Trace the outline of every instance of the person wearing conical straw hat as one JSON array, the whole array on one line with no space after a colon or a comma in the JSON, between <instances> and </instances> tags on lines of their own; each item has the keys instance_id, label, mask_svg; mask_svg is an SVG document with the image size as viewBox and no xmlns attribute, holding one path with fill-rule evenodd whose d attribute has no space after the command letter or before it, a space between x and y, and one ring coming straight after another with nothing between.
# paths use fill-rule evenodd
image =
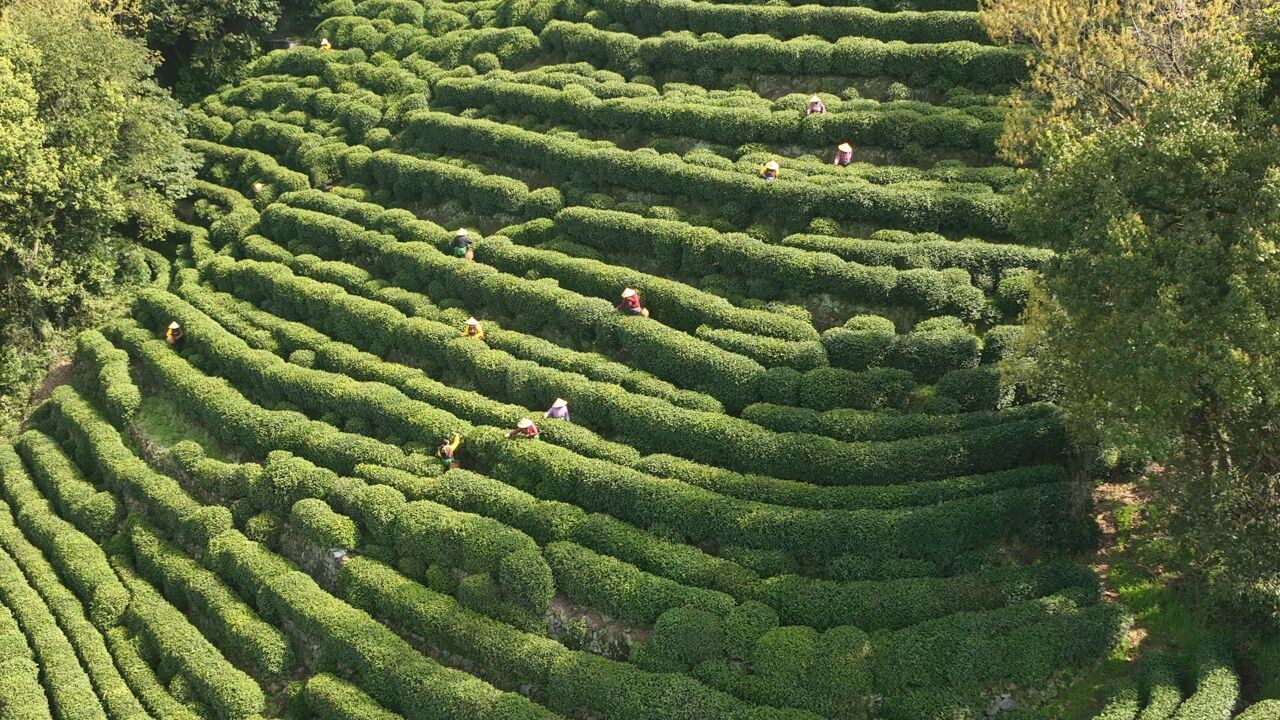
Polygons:
<instances>
[{"instance_id":1,"label":"person wearing conical straw hat","mask_svg":"<svg viewBox=\"0 0 1280 720\"><path fill-rule=\"evenodd\" d=\"M524 417L518 421L515 429L507 433L506 438L520 437L535 440L539 439L539 432L537 427L530 418Z\"/></svg>"},{"instance_id":2,"label":"person wearing conical straw hat","mask_svg":"<svg viewBox=\"0 0 1280 720\"><path fill-rule=\"evenodd\" d=\"M180 346L184 338L184 333L180 324L174 319L167 327L165 333L165 340L167 344L176 348Z\"/></svg>"},{"instance_id":3,"label":"person wearing conical straw hat","mask_svg":"<svg viewBox=\"0 0 1280 720\"><path fill-rule=\"evenodd\" d=\"M777 179L780 172L780 166L776 160L770 160L762 167L759 174L766 182L772 182Z\"/></svg>"},{"instance_id":4,"label":"person wearing conical straw hat","mask_svg":"<svg viewBox=\"0 0 1280 720\"><path fill-rule=\"evenodd\" d=\"M265 189L265 185L260 181L255 181L252 186L252 190L255 195L259 194Z\"/></svg>"},{"instance_id":5,"label":"person wearing conical straw hat","mask_svg":"<svg viewBox=\"0 0 1280 720\"><path fill-rule=\"evenodd\" d=\"M556 398L551 407L544 413L544 418L561 419L567 422L571 422L568 408L568 404L566 400L562 398Z\"/></svg>"},{"instance_id":6,"label":"person wearing conical straw hat","mask_svg":"<svg viewBox=\"0 0 1280 720\"><path fill-rule=\"evenodd\" d=\"M474 241L465 228L458 228L455 233L452 242L452 254L456 257L463 258L469 260L473 259L474 255L471 246Z\"/></svg>"},{"instance_id":7,"label":"person wearing conical straw hat","mask_svg":"<svg viewBox=\"0 0 1280 720\"><path fill-rule=\"evenodd\" d=\"M327 37L321 39L319 46L322 50L331 50L331 44Z\"/></svg>"},{"instance_id":8,"label":"person wearing conical straw hat","mask_svg":"<svg viewBox=\"0 0 1280 720\"><path fill-rule=\"evenodd\" d=\"M470 317L466 322L463 330L461 334L465 337L471 337L483 340L485 336L483 327L475 317Z\"/></svg>"},{"instance_id":9,"label":"person wearing conical straw hat","mask_svg":"<svg viewBox=\"0 0 1280 720\"><path fill-rule=\"evenodd\" d=\"M819 96L815 94L810 97L805 112L806 116L825 113L826 109L825 105Z\"/></svg>"},{"instance_id":10,"label":"person wearing conical straw hat","mask_svg":"<svg viewBox=\"0 0 1280 720\"><path fill-rule=\"evenodd\" d=\"M647 309L643 308L637 291L633 288L627 287L622 292L621 297L621 301L617 306L617 310L624 313L646 317L650 314Z\"/></svg>"},{"instance_id":11,"label":"person wearing conical straw hat","mask_svg":"<svg viewBox=\"0 0 1280 720\"><path fill-rule=\"evenodd\" d=\"M844 142L837 146L837 151L832 165L844 167L849 166L853 160L853 149L850 143Z\"/></svg>"}]
</instances>

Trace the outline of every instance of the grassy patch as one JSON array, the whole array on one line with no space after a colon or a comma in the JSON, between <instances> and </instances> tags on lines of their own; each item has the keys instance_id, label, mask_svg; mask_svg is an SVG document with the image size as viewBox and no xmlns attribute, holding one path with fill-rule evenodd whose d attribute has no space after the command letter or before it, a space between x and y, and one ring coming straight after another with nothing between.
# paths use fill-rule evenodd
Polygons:
<instances>
[{"instance_id":1,"label":"grassy patch","mask_svg":"<svg viewBox=\"0 0 1280 720\"><path fill-rule=\"evenodd\" d=\"M203 446L208 456L231 462L238 461L237 454L229 450L214 438L210 433L184 413L175 402L160 394L144 394L142 403L138 412L132 420L149 439L162 446L169 447L184 440L191 440Z\"/></svg>"}]
</instances>

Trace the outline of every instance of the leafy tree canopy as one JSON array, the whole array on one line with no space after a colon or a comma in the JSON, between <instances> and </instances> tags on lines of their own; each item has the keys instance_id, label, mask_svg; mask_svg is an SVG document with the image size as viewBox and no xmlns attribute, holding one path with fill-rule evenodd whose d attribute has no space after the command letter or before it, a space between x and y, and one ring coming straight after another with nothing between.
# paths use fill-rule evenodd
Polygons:
<instances>
[{"instance_id":1,"label":"leafy tree canopy","mask_svg":"<svg viewBox=\"0 0 1280 720\"><path fill-rule=\"evenodd\" d=\"M1220 1L1102 0L1081 8L1040 0L987 0L987 23L1005 37L1029 38L1044 51L1019 99L1019 114L1005 138L1010 156L1035 164L1015 206L1015 229L1024 241L1054 248L1060 255L1046 270L1028 313L1029 338L1039 351L1029 378L1052 392L1082 435L1135 457L1155 458L1164 468L1149 486L1190 571L1239 606L1280 621L1280 291L1280 144L1265 71L1256 60L1268 7Z\"/></svg>"},{"instance_id":2,"label":"leafy tree canopy","mask_svg":"<svg viewBox=\"0 0 1280 720\"><path fill-rule=\"evenodd\" d=\"M40 359L33 351L58 328L70 324L118 286L137 277L138 270L123 275L122 268L138 257L132 239L158 240L172 224L172 200L187 194L197 159L183 147L182 109L153 79L154 57L141 43L125 38L106 17L90 10L82 0L16 0L0 16L0 336L0 396L12 402L15 386Z\"/></svg>"}]
</instances>

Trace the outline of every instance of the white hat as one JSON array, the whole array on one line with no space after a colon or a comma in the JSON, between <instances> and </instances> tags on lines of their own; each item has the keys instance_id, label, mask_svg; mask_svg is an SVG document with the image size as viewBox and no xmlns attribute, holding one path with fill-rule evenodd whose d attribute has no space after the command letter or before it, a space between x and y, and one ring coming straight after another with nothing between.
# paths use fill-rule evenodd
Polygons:
<instances>
[{"instance_id":1,"label":"white hat","mask_svg":"<svg viewBox=\"0 0 1280 720\"><path fill-rule=\"evenodd\" d=\"M562 408L567 406L567 401L562 398L557 398L553 403L552 408Z\"/></svg>"},{"instance_id":2,"label":"white hat","mask_svg":"<svg viewBox=\"0 0 1280 720\"><path fill-rule=\"evenodd\" d=\"M815 94L810 97L808 101L810 104L815 103L821 102L821 99Z\"/></svg>"},{"instance_id":3,"label":"white hat","mask_svg":"<svg viewBox=\"0 0 1280 720\"><path fill-rule=\"evenodd\" d=\"M255 181L252 186L255 193L260 191L266 186L260 181Z\"/></svg>"},{"instance_id":4,"label":"white hat","mask_svg":"<svg viewBox=\"0 0 1280 720\"><path fill-rule=\"evenodd\" d=\"M852 147L849 143L845 142L838 146L838 150L845 152L852 152Z\"/></svg>"},{"instance_id":5,"label":"white hat","mask_svg":"<svg viewBox=\"0 0 1280 720\"><path fill-rule=\"evenodd\" d=\"M629 288L625 288L622 292L621 296L624 298L628 298L636 295L636 290Z\"/></svg>"},{"instance_id":6,"label":"white hat","mask_svg":"<svg viewBox=\"0 0 1280 720\"><path fill-rule=\"evenodd\" d=\"M179 329L180 327L179 323L175 320L169 324L168 328L171 329Z\"/></svg>"},{"instance_id":7,"label":"white hat","mask_svg":"<svg viewBox=\"0 0 1280 720\"><path fill-rule=\"evenodd\" d=\"M517 423L517 427L523 429L531 427L533 423L529 418L525 417L520 419Z\"/></svg>"},{"instance_id":8,"label":"white hat","mask_svg":"<svg viewBox=\"0 0 1280 720\"><path fill-rule=\"evenodd\" d=\"M455 233L455 237L459 237L467 235L468 231L464 228L459 228Z\"/></svg>"},{"instance_id":9,"label":"white hat","mask_svg":"<svg viewBox=\"0 0 1280 720\"><path fill-rule=\"evenodd\" d=\"M778 170L779 166L776 161L770 160L772 161L767 162L765 166L768 169L774 170Z\"/></svg>"},{"instance_id":10,"label":"white hat","mask_svg":"<svg viewBox=\"0 0 1280 720\"><path fill-rule=\"evenodd\" d=\"M326 37L325 37L321 39L321 44L328 44L329 42L328 38Z\"/></svg>"},{"instance_id":11,"label":"white hat","mask_svg":"<svg viewBox=\"0 0 1280 720\"><path fill-rule=\"evenodd\" d=\"M478 320L474 317L470 317L466 322L467 325L471 326L478 325Z\"/></svg>"}]
</instances>

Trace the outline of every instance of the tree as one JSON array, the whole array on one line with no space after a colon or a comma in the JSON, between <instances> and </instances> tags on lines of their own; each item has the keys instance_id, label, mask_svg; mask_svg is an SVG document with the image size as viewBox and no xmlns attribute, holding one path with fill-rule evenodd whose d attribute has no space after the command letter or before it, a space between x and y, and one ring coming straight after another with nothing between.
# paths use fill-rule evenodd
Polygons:
<instances>
[{"instance_id":1,"label":"tree","mask_svg":"<svg viewBox=\"0 0 1280 720\"><path fill-rule=\"evenodd\" d=\"M1261 0L1089 0L1080 4L1053 0L982 0L981 22L995 40L1024 43L1032 49L1034 60L1028 81L1014 92L1010 101L1014 111L1001 145L1009 159L1022 163L1033 159L1035 142L1054 124L1068 118L1085 126L1133 119L1143 100L1187 79L1195 72L1191 58L1207 42L1216 38L1238 17L1257 14Z\"/></svg>"},{"instance_id":2,"label":"tree","mask_svg":"<svg viewBox=\"0 0 1280 720\"><path fill-rule=\"evenodd\" d=\"M1099 18L1029 13L1006 25L1006 36L1051 38L1022 98L1024 117L1011 126L1009 143L1037 165L1015 199L1014 226L1021 240L1054 248L1059 256L1047 266L1027 314L1029 337L1038 349L1031 379L1051 389L1081 437L1161 462L1165 469L1149 487L1190 572L1236 605L1280 621L1280 297L1280 144L1264 81L1243 32L1258 8L1222 3L1092 2L1103 11ZM1171 20L1147 16L1161 4L1186 12ZM1053 23L1058 27L1023 28L1021 22ZM1068 39L1079 30L1086 42ZM1002 0L987 7L1012 7Z\"/></svg>"},{"instance_id":3,"label":"tree","mask_svg":"<svg viewBox=\"0 0 1280 720\"><path fill-rule=\"evenodd\" d=\"M92 12L82 0L17 0L0 15L0 397L16 404L20 384L42 365L44 345L58 329L74 324L121 286L137 278L123 275L123 268L138 257L134 241L160 238L172 224L172 201L188 193L196 158L184 148L181 109L153 80L154 59L144 46L121 35L104 16Z\"/></svg>"},{"instance_id":4,"label":"tree","mask_svg":"<svg viewBox=\"0 0 1280 720\"><path fill-rule=\"evenodd\" d=\"M202 97L224 83L238 79L247 63L261 54L263 39L274 30L281 16L280 0L142 0L148 44L164 56L161 78L175 87L176 94L187 101Z\"/></svg>"}]
</instances>

